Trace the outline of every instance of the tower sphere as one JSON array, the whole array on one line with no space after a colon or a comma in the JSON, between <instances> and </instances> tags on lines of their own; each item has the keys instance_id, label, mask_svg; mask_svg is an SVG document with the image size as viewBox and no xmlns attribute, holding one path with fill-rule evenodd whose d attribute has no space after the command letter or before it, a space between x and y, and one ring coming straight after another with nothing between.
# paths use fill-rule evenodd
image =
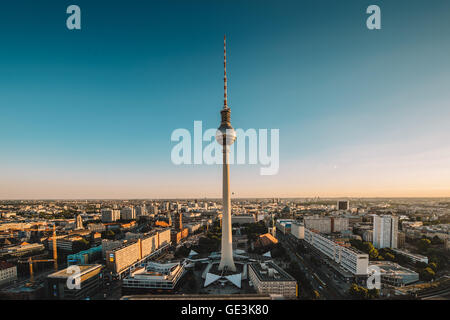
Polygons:
<instances>
[{"instance_id":1,"label":"tower sphere","mask_svg":"<svg viewBox=\"0 0 450 320\"><path fill-rule=\"evenodd\" d=\"M217 142L221 145L232 145L236 139L236 133L232 126L231 127L230 119L231 113L229 108L228 107L221 110L221 124L216 133L216 138Z\"/></svg>"},{"instance_id":2,"label":"tower sphere","mask_svg":"<svg viewBox=\"0 0 450 320\"><path fill-rule=\"evenodd\" d=\"M219 127L217 131L216 132L216 138L217 142L221 145L231 145L235 142L236 138L236 133L234 129L230 126Z\"/></svg>"}]
</instances>

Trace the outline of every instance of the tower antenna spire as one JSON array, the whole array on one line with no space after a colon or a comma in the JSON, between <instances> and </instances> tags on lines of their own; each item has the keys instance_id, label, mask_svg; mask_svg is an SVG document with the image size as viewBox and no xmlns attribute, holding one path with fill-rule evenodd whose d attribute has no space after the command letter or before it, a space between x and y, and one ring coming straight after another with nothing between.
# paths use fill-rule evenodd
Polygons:
<instances>
[{"instance_id":1,"label":"tower antenna spire","mask_svg":"<svg viewBox=\"0 0 450 320\"><path fill-rule=\"evenodd\" d=\"M224 109L228 109L227 100L227 84L226 67L226 35L224 35Z\"/></svg>"}]
</instances>

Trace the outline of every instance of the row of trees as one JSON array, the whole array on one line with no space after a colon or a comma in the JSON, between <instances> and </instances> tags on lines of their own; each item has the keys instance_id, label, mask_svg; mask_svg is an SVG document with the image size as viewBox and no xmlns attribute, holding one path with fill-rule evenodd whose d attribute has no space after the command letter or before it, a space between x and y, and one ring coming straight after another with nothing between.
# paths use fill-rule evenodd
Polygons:
<instances>
[{"instance_id":1,"label":"row of trees","mask_svg":"<svg viewBox=\"0 0 450 320\"><path fill-rule=\"evenodd\" d=\"M365 300L370 299L374 299L378 298L380 293L378 289L369 289L365 288L354 283L350 286L348 293L353 299Z\"/></svg>"}]
</instances>

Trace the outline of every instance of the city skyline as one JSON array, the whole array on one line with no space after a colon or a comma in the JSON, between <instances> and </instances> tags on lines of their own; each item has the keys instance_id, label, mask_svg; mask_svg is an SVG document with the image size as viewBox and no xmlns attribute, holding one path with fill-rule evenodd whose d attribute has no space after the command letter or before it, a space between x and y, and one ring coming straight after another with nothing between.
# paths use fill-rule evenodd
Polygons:
<instances>
[{"instance_id":1,"label":"city skyline","mask_svg":"<svg viewBox=\"0 0 450 320\"><path fill-rule=\"evenodd\" d=\"M383 29L372 32L365 28L365 5L353 0L343 8L339 4L322 1L315 4L285 1L284 6L269 4L263 7L251 2L230 5L224 2L189 4L178 2L107 6L81 1L83 28L75 33L65 28L65 8L48 2L18 1L0 13L2 44L9 49L0 52L0 111L3 119L0 129L0 199L79 199L220 198L220 165L193 165L175 166L170 160L171 132L178 128L192 129L194 120L202 120L207 127L215 127L219 119L216 110L222 105L222 36L226 33L229 40L228 75L229 102L233 111L235 128L275 128L280 130L280 167L277 176L261 176L257 165L230 165L233 172L232 198L313 197L450 197L450 134L448 130L450 65L446 54L450 48L447 38L450 23L444 15L450 8L449 2L439 1L430 9L422 1L409 1L406 12L401 2L383 4Z\"/></svg>"}]
</instances>

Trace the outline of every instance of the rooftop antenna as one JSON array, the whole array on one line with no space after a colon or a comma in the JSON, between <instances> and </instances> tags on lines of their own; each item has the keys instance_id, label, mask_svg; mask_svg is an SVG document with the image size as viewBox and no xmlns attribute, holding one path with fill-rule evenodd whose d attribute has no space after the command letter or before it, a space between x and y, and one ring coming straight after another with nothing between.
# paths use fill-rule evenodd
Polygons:
<instances>
[{"instance_id":1,"label":"rooftop antenna","mask_svg":"<svg viewBox=\"0 0 450 320\"><path fill-rule=\"evenodd\" d=\"M224 35L224 109L228 109L227 100L227 84L226 67L226 35Z\"/></svg>"}]
</instances>

